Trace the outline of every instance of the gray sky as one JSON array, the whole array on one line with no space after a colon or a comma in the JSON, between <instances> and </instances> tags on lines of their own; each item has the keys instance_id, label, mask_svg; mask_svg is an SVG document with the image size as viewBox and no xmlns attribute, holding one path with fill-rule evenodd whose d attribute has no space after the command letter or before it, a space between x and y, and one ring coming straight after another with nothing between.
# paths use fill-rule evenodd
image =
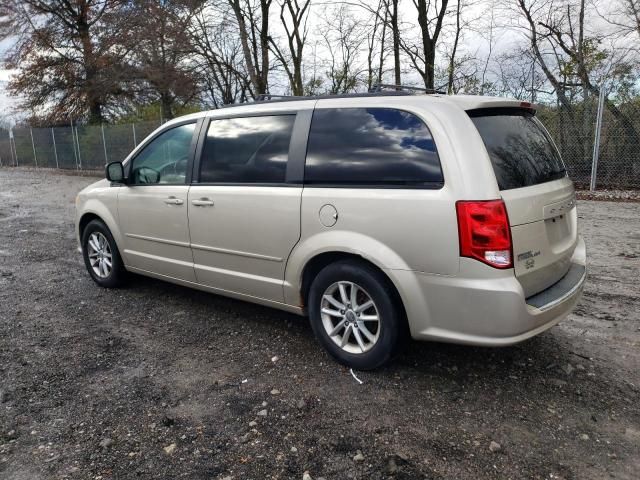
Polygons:
<instances>
[{"instance_id":1,"label":"gray sky","mask_svg":"<svg viewBox=\"0 0 640 480\"><path fill-rule=\"evenodd\" d=\"M501 53L514 48L516 44L527 43L522 31L515 26L523 20L508 6L513 5L513 0L470 0L463 13L464 20L470 21L472 28L464 28L458 52L458 58L465 56L484 62L489 50L489 26L491 22L491 11L494 10L495 22L492 57L488 70L489 79L493 75L492 71L497 71L497 56ZM308 42L305 48L305 61L304 70L307 77L312 76L314 44L318 61L317 74L321 76L325 68L321 65L322 59L326 59L326 51L319 30L325 22L324 18L332 19L332 9L339 6L341 2L314 0L308 21L309 33ZM2 68L0 63L0 120L14 115L12 111L17 101L6 93L6 83L13 72ZM419 32L415 29L416 19L415 8L411 0L402 0L400 13L403 27L406 32L406 38L419 39ZM442 66L452 42L451 27L456 15L450 15L439 41L439 53L436 62ZM587 24L598 33L603 33L612 28L591 10L588 11ZM411 73L411 69L405 68L410 71L403 76L403 83L420 85L420 79L416 72ZM279 36L281 28L277 16L279 8L273 8L274 19L272 23L275 36ZM9 39L0 42L0 58L3 58L13 41ZM617 2L612 1L598 7L601 13L608 9L614 9ZM276 73L273 79L276 84L285 84L285 77ZM369 14L352 6L352 12L360 12L363 17ZM378 0L363 0L362 3L369 2L373 5L378 5ZM390 70L392 59L388 58L387 66ZM409 67L406 58L403 66ZM349 0L355 4L359 0ZM273 90L280 90L276 85Z\"/></svg>"}]
</instances>

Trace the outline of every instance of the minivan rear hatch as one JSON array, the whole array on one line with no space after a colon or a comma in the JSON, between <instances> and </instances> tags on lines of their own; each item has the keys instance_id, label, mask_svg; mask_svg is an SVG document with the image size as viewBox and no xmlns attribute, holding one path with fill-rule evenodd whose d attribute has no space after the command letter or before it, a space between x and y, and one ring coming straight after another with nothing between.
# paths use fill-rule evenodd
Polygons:
<instances>
[{"instance_id":1,"label":"minivan rear hatch","mask_svg":"<svg viewBox=\"0 0 640 480\"><path fill-rule=\"evenodd\" d=\"M549 134L537 118L533 109L512 107L502 108L469 109L468 113L483 140L490 158L502 198L505 203L511 228L515 274L520 282L527 297L542 291L560 280L570 268L570 260L578 241L575 193L572 182L568 179L565 168L559 153Z\"/></svg>"}]
</instances>

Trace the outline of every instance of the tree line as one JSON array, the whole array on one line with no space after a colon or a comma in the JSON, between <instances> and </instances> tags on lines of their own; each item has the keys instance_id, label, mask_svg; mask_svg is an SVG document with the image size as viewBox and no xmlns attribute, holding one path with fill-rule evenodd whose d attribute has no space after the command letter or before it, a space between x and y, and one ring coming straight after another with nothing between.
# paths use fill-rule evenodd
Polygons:
<instances>
[{"instance_id":1,"label":"tree line","mask_svg":"<svg viewBox=\"0 0 640 480\"><path fill-rule=\"evenodd\" d=\"M411 84L451 93L505 95L556 106L578 126L580 105L607 89L606 107L628 135L637 138L636 125L620 105L637 102L640 28L640 0L613 0L607 3L588 0L365 0L336 1L304 0L0 0L0 39L11 39L13 45L5 59L5 67L18 69L8 86L32 125L57 125L73 120L93 124L154 116L167 120L181 113L247 101L263 94L315 95L366 91L380 83Z\"/></svg>"}]
</instances>

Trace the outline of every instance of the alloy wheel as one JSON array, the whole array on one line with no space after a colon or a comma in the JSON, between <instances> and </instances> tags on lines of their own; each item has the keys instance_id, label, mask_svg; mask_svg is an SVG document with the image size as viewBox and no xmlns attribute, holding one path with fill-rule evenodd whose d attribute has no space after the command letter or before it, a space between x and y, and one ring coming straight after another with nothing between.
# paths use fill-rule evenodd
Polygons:
<instances>
[{"instance_id":1,"label":"alloy wheel","mask_svg":"<svg viewBox=\"0 0 640 480\"><path fill-rule=\"evenodd\" d=\"M112 268L112 252L107 238L100 232L97 231L90 234L87 244L87 251L91 267L94 273L100 278L106 278L111 274Z\"/></svg>"},{"instance_id":2,"label":"alloy wheel","mask_svg":"<svg viewBox=\"0 0 640 480\"><path fill-rule=\"evenodd\" d=\"M360 354L369 351L376 343L380 337L381 327L379 312L371 296L361 287L355 283L347 281L339 281L329 286L324 293L321 300L321 319L326 332L330 339L343 350L352 354Z\"/></svg>"}]
</instances>

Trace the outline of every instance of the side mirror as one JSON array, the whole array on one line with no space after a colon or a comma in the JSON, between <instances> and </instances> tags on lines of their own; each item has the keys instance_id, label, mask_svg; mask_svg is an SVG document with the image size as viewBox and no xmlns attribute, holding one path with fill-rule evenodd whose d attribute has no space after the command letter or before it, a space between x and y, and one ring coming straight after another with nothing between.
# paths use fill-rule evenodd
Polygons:
<instances>
[{"instance_id":1,"label":"side mirror","mask_svg":"<svg viewBox=\"0 0 640 480\"><path fill-rule=\"evenodd\" d=\"M124 170L122 162L111 162L106 166L105 171L105 175L107 179L111 182L116 183L124 183Z\"/></svg>"}]
</instances>

